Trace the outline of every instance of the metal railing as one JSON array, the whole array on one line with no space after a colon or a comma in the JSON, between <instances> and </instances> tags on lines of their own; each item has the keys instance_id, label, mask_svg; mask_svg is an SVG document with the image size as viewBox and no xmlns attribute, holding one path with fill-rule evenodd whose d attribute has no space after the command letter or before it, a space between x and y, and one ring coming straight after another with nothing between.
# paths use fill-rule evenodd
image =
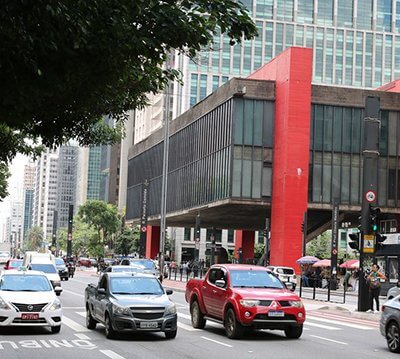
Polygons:
<instances>
[{"instance_id":1,"label":"metal railing","mask_svg":"<svg viewBox=\"0 0 400 359\"><path fill-rule=\"evenodd\" d=\"M312 287L303 287L302 279L301 281L300 279L299 295L301 298L308 299L317 300L336 303L341 304L345 304L346 300L346 290L342 289L339 289L339 284L337 279L330 279L326 279L324 287L316 280L312 280ZM311 294L311 297L307 295L304 294Z\"/></svg>"}]
</instances>

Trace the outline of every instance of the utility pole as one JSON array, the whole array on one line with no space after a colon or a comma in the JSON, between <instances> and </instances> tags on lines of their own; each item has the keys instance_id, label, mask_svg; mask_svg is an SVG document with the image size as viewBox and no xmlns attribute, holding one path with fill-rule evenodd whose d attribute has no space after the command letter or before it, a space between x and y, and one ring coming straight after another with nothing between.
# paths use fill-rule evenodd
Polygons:
<instances>
[{"instance_id":1,"label":"utility pole","mask_svg":"<svg viewBox=\"0 0 400 359\"><path fill-rule=\"evenodd\" d=\"M369 96L366 99L365 109L364 126L363 164L362 208L361 213L360 267L359 278L358 311L367 311L369 308L369 293L367 281L365 280L366 273L373 261L374 245L374 239L375 237L371 228L370 211L370 206L377 203L378 162L379 154L379 147L380 121L379 117L380 105L380 98Z\"/></svg>"},{"instance_id":2,"label":"utility pole","mask_svg":"<svg viewBox=\"0 0 400 359\"><path fill-rule=\"evenodd\" d=\"M72 255L72 238L73 220L73 205L71 204L69 205L68 220L68 224L67 251L67 258L70 258Z\"/></svg>"}]
</instances>

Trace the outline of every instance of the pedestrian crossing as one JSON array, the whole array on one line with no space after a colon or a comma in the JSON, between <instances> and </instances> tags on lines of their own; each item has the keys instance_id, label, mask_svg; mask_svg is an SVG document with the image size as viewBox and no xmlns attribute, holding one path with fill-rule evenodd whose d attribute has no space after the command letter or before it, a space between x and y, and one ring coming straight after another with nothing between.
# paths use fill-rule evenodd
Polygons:
<instances>
[{"instance_id":1,"label":"pedestrian crossing","mask_svg":"<svg viewBox=\"0 0 400 359\"><path fill-rule=\"evenodd\" d=\"M304 330L313 330L342 331L349 328L363 331L376 330L379 325L378 323L356 318L346 317L328 313L317 313L307 314L307 316L304 325ZM193 328L191 324L191 316L183 311L178 311L178 327L183 330L191 332L200 331L202 330L200 329ZM64 316L63 319L63 323L75 330L79 329L79 332L84 332L86 328L79 324ZM221 324L215 323L211 321L207 321L207 326L209 327L222 328ZM82 317L86 316L86 311L76 311L75 313Z\"/></svg>"}]
</instances>

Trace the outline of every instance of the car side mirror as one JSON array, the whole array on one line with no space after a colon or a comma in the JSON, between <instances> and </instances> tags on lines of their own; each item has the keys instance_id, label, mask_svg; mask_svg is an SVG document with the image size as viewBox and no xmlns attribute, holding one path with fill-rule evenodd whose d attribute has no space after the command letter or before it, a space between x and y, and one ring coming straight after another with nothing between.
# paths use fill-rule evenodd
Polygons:
<instances>
[{"instance_id":1,"label":"car side mirror","mask_svg":"<svg viewBox=\"0 0 400 359\"><path fill-rule=\"evenodd\" d=\"M55 294L58 296L60 296L60 294L61 294L63 290L60 286L56 286L54 289Z\"/></svg>"},{"instance_id":2,"label":"car side mirror","mask_svg":"<svg viewBox=\"0 0 400 359\"><path fill-rule=\"evenodd\" d=\"M103 288L98 288L97 290L97 294L101 295L105 295L106 294L106 290Z\"/></svg>"},{"instance_id":3,"label":"car side mirror","mask_svg":"<svg viewBox=\"0 0 400 359\"><path fill-rule=\"evenodd\" d=\"M167 295L172 295L173 294L173 290L171 289L167 289L166 292Z\"/></svg>"},{"instance_id":4,"label":"car side mirror","mask_svg":"<svg viewBox=\"0 0 400 359\"><path fill-rule=\"evenodd\" d=\"M400 287L400 281L398 281L396 285L398 287Z\"/></svg>"},{"instance_id":5,"label":"car side mirror","mask_svg":"<svg viewBox=\"0 0 400 359\"><path fill-rule=\"evenodd\" d=\"M295 289L294 283L290 282L284 282L285 285L288 290L292 291L296 290Z\"/></svg>"},{"instance_id":6,"label":"car side mirror","mask_svg":"<svg viewBox=\"0 0 400 359\"><path fill-rule=\"evenodd\" d=\"M220 288L224 288L226 283L224 280L220 279L221 280L216 280L215 283L216 286Z\"/></svg>"}]
</instances>

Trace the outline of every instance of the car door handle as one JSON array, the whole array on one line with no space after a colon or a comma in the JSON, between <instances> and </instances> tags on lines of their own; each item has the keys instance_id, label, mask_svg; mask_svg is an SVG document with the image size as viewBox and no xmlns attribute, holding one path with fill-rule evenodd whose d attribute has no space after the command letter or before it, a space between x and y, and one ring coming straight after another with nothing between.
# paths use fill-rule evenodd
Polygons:
<instances>
[{"instance_id":1,"label":"car door handle","mask_svg":"<svg viewBox=\"0 0 400 359\"><path fill-rule=\"evenodd\" d=\"M218 292L216 290L212 290L213 294L216 294Z\"/></svg>"},{"instance_id":2,"label":"car door handle","mask_svg":"<svg viewBox=\"0 0 400 359\"><path fill-rule=\"evenodd\" d=\"M206 286L202 286L203 290L204 289L208 288Z\"/></svg>"}]
</instances>

